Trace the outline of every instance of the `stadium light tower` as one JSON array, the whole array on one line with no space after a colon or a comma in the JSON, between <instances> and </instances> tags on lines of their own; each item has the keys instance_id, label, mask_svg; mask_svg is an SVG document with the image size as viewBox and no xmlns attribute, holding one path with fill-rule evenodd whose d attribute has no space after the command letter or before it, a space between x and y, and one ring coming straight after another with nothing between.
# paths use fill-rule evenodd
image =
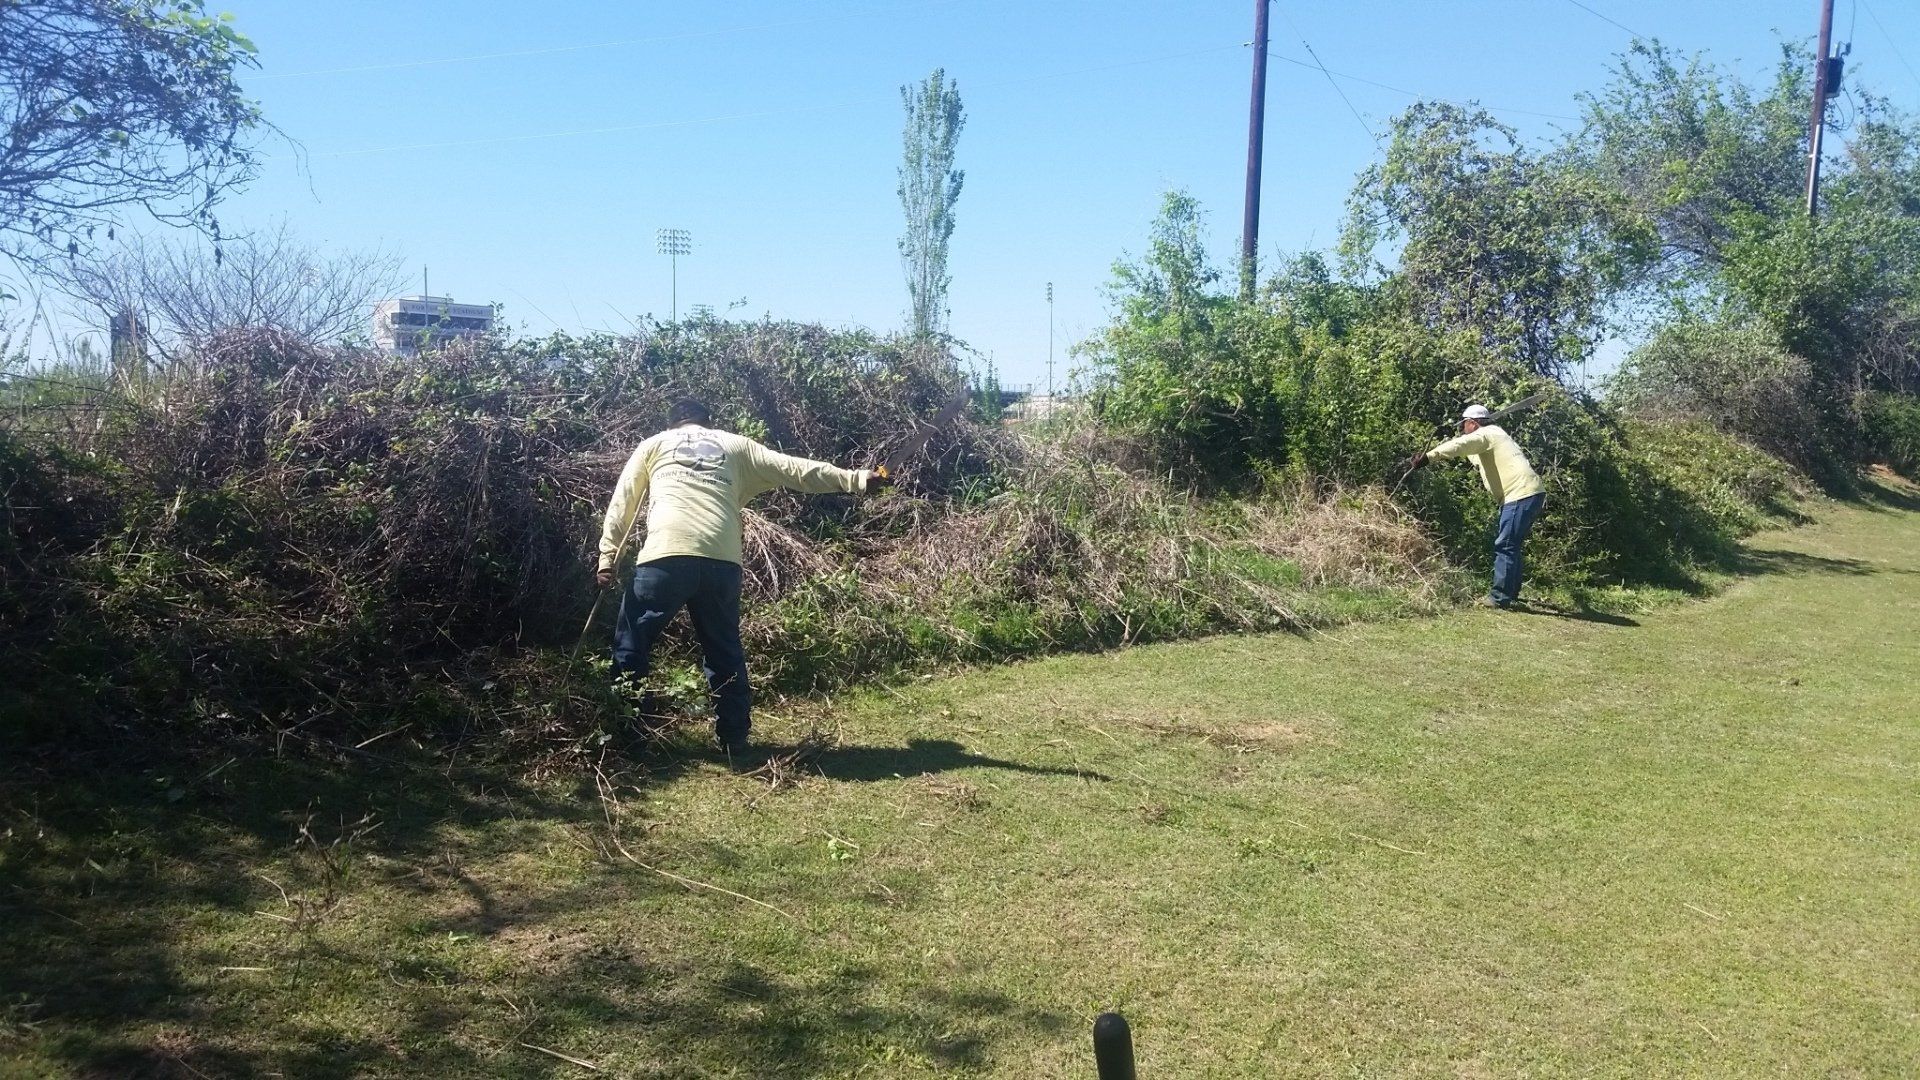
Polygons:
<instances>
[{"instance_id":1,"label":"stadium light tower","mask_svg":"<svg viewBox=\"0 0 1920 1080\"><path fill-rule=\"evenodd\" d=\"M691 253L690 233L686 230L674 228L664 228L657 231L657 248L659 253L669 255L672 260L672 321L677 322L677 257Z\"/></svg>"},{"instance_id":2,"label":"stadium light tower","mask_svg":"<svg viewBox=\"0 0 1920 1080\"><path fill-rule=\"evenodd\" d=\"M1054 367L1054 284L1048 281L1045 292L1049 313L1049 343L1047 365L1048 389L1048 414L1050 419L1053 407L1054 383L1053 373Z\"/></svg>"}]
</instances>

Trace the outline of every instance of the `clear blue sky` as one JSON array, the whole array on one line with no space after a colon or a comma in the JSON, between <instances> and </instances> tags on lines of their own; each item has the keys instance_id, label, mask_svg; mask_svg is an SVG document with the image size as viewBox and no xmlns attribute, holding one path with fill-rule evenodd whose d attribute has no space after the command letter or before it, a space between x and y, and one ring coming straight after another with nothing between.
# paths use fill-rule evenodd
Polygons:
<instances>
[{"instance_id":1,"label":"clear blue sky","mask_svg":"<svg viewBox=\"0 0 1920 1080\"><path fill-rule=\"evenodd\" d=\"M1115 257L1140 247L1162 190L1184 186L1209 209L1214 252L1230 259L1239 230L1253 3L1128 0L831 0L813 3L419 2L228 0L239 27L260 45L261 69L244 80L271 120L305 149L304 169L283 144L258 183L224 213L231 226L263 225L283 216L305 237L331 245L384 247L405 256L413 284L426 263L433 290L469 302L498 301L527 332L624 327L632 315L668 312L668 264L654 249L656 228L689 229L695 250L680 262L680 307L748 300L739 314L894 328L907 306L895 244L901 217L894 189L902 120L897 88L941 66L957 79L969 115L958 153L967 175L952 245L952 330L997 361L1008 383L1043 380L1048 339L1044 284L1056 283L1058 353L1105 321L1104 285ZM1272 18L1272 54L1308 62L1304 38L1329 69L1425 95L1483 102L1529 138L1548 139L1577 113L1575 94L1598 87L1633 29L1764 79L1782 38L1811 39L1816 0L1582 0L1476 0L1276 0ZM1359 119L1319 71L1279 59L1270 66L1261 257L1333 242L1353 175L1379 152L1373 137L1410 97L1351 79L1336 79ZM1920 10L1911 0L1837 0L1836 40L1854 39L1848 74L1912 109L1920 102Z\"/></svg>"}]
</instances>

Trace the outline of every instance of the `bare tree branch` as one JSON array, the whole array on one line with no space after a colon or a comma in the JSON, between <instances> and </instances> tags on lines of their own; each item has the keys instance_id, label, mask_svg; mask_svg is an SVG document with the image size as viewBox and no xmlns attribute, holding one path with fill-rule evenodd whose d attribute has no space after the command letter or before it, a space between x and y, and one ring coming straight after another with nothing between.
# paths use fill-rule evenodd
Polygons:
<instances>
[{"instance_id":1,"label":"bare tree branch","mask_svg":"<svg viewBox=\"0 0 1920 1080\"><path fill-rule=\"evenodd\" d=\"M111 319L131 312L151 342L165 354L203 347L225 330L267 330L310 345L334 344L366 328L373 300L399 288L400 257L381 251L327 252L302 241L284 222L272 230L225 240L218 249L196 239L135 237L111 257L78 262L63 275L69 291Z\"/></svg>"},{"instance_id":2,"label":"bare tree branch","mask_svg":"<svg viewBox=\"0 0 1920 1080\"><path fill-rule=\"evenodd\" d=\"M87 252L119 226L119 212L136 207L162 221L221 235L214 209L223 196L254 177L258 161L247 137L265 126L254 103L243 97L233 77L238 69L254 65L254 46L221 16L207 16L200 0L0 0L0 254L40 270Z\"/></svg>"}]
</instances>

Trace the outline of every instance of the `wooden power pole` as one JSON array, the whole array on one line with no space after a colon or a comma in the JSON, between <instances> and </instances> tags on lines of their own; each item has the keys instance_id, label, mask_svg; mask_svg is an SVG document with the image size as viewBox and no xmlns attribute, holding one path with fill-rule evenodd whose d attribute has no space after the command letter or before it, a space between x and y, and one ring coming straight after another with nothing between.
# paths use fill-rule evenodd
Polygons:
<instances>
[{"instance_id":1,"label":"wooden power pole","mask_svg":"<svg viewBox=\"0 0 1920 1080\"><path fill-rule=\"evenodd\" d=\"M1261 192L1261 176L1268 41L1268 13L1270 0L1255 0L1256 9L1249 135L1241 260L1241 292L1243 300L1251 301L1255 292L1257 267L1256 262Z\"/></svg>"},{"instance_id":2,"label":"wooden power pole","mask_svg":"<svg viewBox=\"0 0 1920 1080\"><path fill-rule=\"evenodd\" d=\"M1830 75L1835 65L1829 57L1833 8L1833 0L1821 0L1821 14L1810 130L1810 158L1807 176L1806 199L1806 212L1810 219L1817 214L1817 198L1827 98L1833 88L1830 84Z\"/></svg>"}]
</instances>

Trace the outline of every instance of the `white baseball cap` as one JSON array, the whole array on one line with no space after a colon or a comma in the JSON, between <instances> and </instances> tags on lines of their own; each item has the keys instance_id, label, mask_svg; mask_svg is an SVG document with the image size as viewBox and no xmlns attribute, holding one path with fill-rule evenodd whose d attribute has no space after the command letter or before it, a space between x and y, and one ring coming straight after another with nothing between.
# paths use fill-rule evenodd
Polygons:
<instances>
[{"instance_id":1,"label":"white baseball cap","mask_svg":"<svg viewBox=\"0 0 1920 1080\"><path fill-rule=\"evenodd\" d=\"M1492 412L1483 405L1474 404L1467 407L1462 414L1462 420L1486 421L1492 418Z\"/></svg>"}]
</instances>

